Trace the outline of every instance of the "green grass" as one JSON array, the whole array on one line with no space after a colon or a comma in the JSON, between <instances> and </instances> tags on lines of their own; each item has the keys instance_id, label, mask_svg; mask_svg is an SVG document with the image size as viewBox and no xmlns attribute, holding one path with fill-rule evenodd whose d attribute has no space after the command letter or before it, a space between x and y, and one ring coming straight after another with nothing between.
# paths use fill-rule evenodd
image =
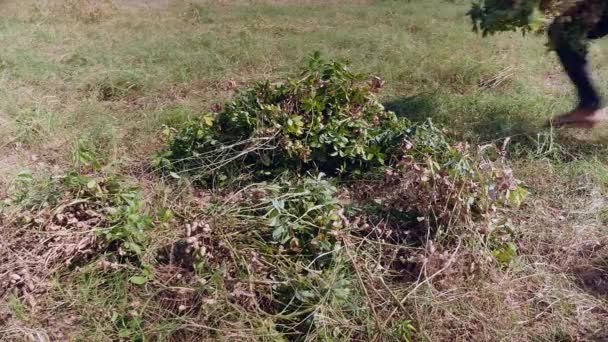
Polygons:
<instances>
[{"instance_id":1,"label":"green grass","mask_svg":"<svg viewBox=\"0 0 608 342\"><path fill-rule=\"evenodd\" d=\"M123 174L140 187L151 212L171 209L176 217L166 222L156 217L146 262L154 262L151 253L178 240L188 220L215 219L213 210L202 210L213 200L184 180L163 181L147 169L153 153L165 148L164 126L180 127L187 120L232 97L236 89L263 79L278 80L294 75L312 52L319 50L328 58L347 58L355 70L380 76L387 81L381 99L386 107L417 122L428 118L450 129L451 135L474 144L497 143L500 147L506 138L512 138L507 148L516 176L524 182L532 194L522 209L504 209L517 236L518 257L504 269L488 267L479 256L486 247L472 240L456 253L453 245L437 246L437 254L425 244L420 252L428 258L444 253L458 255L454 266L431 283L399 278L387 271L385 285L377 278L365 278L371 270L349 268L348 282L356 285L350 301L344 302L327 291L316 307L318 318L333 317L310 339L360 340L403 337L411 333L419 340L536 340L541 341L590 339L602 334L608 302L606 295L583 285L582 277L606 260L608 165L605 129L590 133L552 132L540 128L546 119L570 109L576 98L554 55L546 50L544 37L504 34L484 39L473 33L465 15L469 2L436 0L341 2L254 1L250 2L172 1L166 8L161 0L148 6L93 4L86 1L9 1L0 11L0 199L14 191L17 174L25 168L36 174L30 191L23 193L19 208L0 206L0 225L12 239L24 216L33 216L61 196L47 175L60 175L77 167L82 173ZM233 277L255 277L252 269L229 270L232 261L213 265L216 273L206 274L194 288L204 299L202 308L179 310L179 301L167 306L158 298L186 296L179 289L193 284L172 279L137 287L128 280L138 272L137 265L108 272L96 263L100 258L55 274L49 291L37 296L38 307L32 309L23 298L0 293L0 342L42 331L57 338L100 341L124 339L193 340L208 338L232 340L277 340L282 328L273 323L289 320L288 313L261 314L234 293ZM608 58L603 41L590 49L597 83L604 94L608 80ZM317 289L337 281L331 273L300 280L299 286ZM357 267L370 266L381 252L359 249L354 245L347 250L368 262ZM239 224L226 219L222 238L229 242ZM364 293L360 277L373 283L378 292ZM392 296L406 299L407 314L402 312ZM286 275L297 266L277 257L277 265L284 263ZM223 197L221 213L236 206ZM228 252L217 246L215 252L231 261ZM378 312L357 311L353 307L372 307ZM387 304L383 306L366 306L367 301ZM378 317L391 318L388 322L377 322ZM365 333L353 325L369 327ZM377 244L378 251L392 246ZM407 330L409 320L416 332ZM389 315L394 306L399 314Z\"/></svg>"},{"instance_id":2,"label":"green grass","mask_svg":"<svg viewBox=\"0 0 608 342\"><path fill-rule=\"evenodd\" d=\"M564 87L555 90L544 86L546 74L557 73L553 57L543 54L543 39L526 39L513 35L494 40L481 40L471 32L466 18L464 5L444 4L439 14L434 4L408 3L386 1L369 5L297 5L293 4L238 6L197 6L175 5L162 13L144 10L135 21L132 13L113 8L98 22L88 23L71 20L54 11L45 18L29 18L26 11L16 18L5 19L1 33L4 89L20 86L30 90L29 96L11 94L0 110L16 118L25 106L44 112L60 112L61 125L45 133L70 137L101 120L119 128L115 135L129 134L129 141L144 139L162 123L162 119L151 120L149 115L176 102L181 106L192 105L202 107L225 98L222 84L229 80L246 81L264 78L275 78L293 73L295 66L314 50L320 50L330 57L349 58L356 69L380 75L387 79L386 101L406 104L402 109L410 115L432 116L451 123L456 116L459 131L465 132L471 129L488 137L498 137L523 129L519 119L527 117L532 128L543 119L565 108ZM497 77L501 80L500 84L491 83Z\"/></svg>"},{"instance_id":3,"label":"green grass","mask_svg":"<svg viewBox=\"0 0 608 342\"><path fill-rule=\"evenodd\" d=\"M134 21L133 13L114 9L97 22L90 23L71 20L57 12L33 18L24 11L15 18L5 19L0 39L5 47L0 57L3 62L2 81L5 94L0 110L20 123L13 129L27 140L33 134L43 134L47 139L57 140L56 136L72 138L96 125L120 142L153 141L150 137L164 121L159 113L170 107L182 107L190 111L206 107L229 96L225 90L227 81L246 82L263 78L275 78L292 74L299 63L314 50L320 50L330 57L349 58L357 70L380 75L387 80L386 101L405 114L418 118L432 116L439 122L448 122L469 139L492 139L532 130L544 119L568 107L568 87L561 84L555 89L546 86L547 75L560 75L553 56L544 53L543 39L505 35L496 40L481 40L471 32L462 4L443 4L439 14L434 4L408 3L386 1L369 5L297 5L293 4L238 6L196 6L176 5L162 12L142 11ZM23 131L28 121L23 122L24 108L36 108L35 113L53 113L54 125L36 115L37 124L44 124L40 133ZM28 141L36 150L49 145L48 141L36 144ZM136 144L124 146L138 151ZM113 154L122 154L126 149L119 149Z\"/></svg>"}]
</instances>

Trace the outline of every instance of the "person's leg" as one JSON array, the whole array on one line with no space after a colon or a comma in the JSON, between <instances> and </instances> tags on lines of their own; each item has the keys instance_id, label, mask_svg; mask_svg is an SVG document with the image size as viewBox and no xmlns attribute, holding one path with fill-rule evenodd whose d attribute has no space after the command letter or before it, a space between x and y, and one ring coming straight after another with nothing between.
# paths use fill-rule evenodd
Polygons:
<instances>
[{"instance_id":1,"label":"person's leg","mask_svg":"<svg viewBox=\"0 0 608 342\"><path fill-rule=\"evenodd\" d=\"M588 69L588 63L585 54L567 46L556 47L555 50L567 74L576 88L578 94L579 102L577 108L583 109L596 109L601 107L601 99L594 86Z\"/></svg>"},{"instance_id":2,"label":"person's leg","mask_svg":"<svg viewBox=\"0 0 608 342\"><path fill-rule=\"evenodd\" d=\"M562 17L556 19L549 29L550 42L571 81L575 86L580 100L575 110L558 118L555 123L559 125L573 125L583 127L592 127L597 123L602 120L601 99L593 84L588 68L587 55L587 41L600 38L608 34L608 9L582 6L578 6Z\"/></svg>"},{"instance_id":3,"label":"person's leg","mask_svg":"<svg viewBox=\"0 0 608 342\"><path fill-rule=\"evenodd\" d=\"M588 68L586 38L582 34L580 26L575 22L561 22L559 17L550 27L549 32L551 43L565 71L576 88L579 100L578 108L598 109L601 104L601 99L594 86Z\"/></svg>"}]
</instances>

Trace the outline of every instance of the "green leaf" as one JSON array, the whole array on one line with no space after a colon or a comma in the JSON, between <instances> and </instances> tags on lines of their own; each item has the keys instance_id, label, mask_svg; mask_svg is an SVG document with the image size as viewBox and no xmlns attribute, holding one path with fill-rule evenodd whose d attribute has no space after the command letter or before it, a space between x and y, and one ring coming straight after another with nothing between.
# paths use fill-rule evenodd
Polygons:
<instances>
[{"instance_id":1,"label":"green leaf","mask_svg":"<svg viewBox=\"0 0 608 342\"><path fill-rule=\"evenodd\" d=\"M133 252L138 255L142 254L142 251L141 246L135 243L125 243L125 248ZM130 234L136 236L137 233L131 229L131 230Z\"/></svg>"},{"instance_id":2,"label":"green leaf","mask_svg":"<svg viewBox=\"0 0 608 342\"><path fill-rule=\"evenodd\" d=\"M209 126L209 127L213 126L215 119L213 115L212 114L208 114L204 116L203 115L202 119L205 125Z\"/></svg>"},{"instance_id":3,"label":"green leaf","mask_svg":"<svg viewBox=\"0 0 608 342\"><path fill-rule=\"evenodd\" d=\"M348 299L351 293L351 290L348 288L335 288L333 292L335 297L339 299L344 300Z\"/></svg>"},{"instance_id":4,"label":"green leaf","mask_svg":"<svg viewBox=\"0 0 608 342\"><path fill-rule=\"evenodd\" d=\"M300 290L302 291L297 291L295 295L297 299L298 299L303 302L305 302L308 300L315 298L315 293L309 290Z\"/></svg>"},{"instance_id":5,"label":"green leaf","mask_svg":"<svg viewBox=\"0 0 608 342\"><path fill-rule=\"evenodd\" d=\"M287 231L284 226L280 225L282 226L278 226L274 229L272 234L273 240L278 242L283 240L284 238L284 236Z\"/></svg>"},{"instance_id":6,"label":"green leaf","mask_svg":"<svg viewBox=\"0 0 608 342\"><path fill-rule=\"evenodd\" d=\"M129 279L129 281L132 283L138 285L143 285L147 283L148 282L148 278L144 276L134 276Z\"/></svg>"},{"instance_id":7,"label":"green leaf","mask_svg":"<svg viewBox=\"0 0 608 342\"><path fill-rule=\"evenodd\" d=\"M507 193L507 200L514 206L518 208L520 207L525 200L529 194L529 193L525 188L521 187L518 187L514 190L512 190Z\"/></svg>"},{"instance_id":8,"label":"green leaf","mask_svg":"<svg viewBox=\"0 0 608 342\"><path fill-rule=\"evenodd\" d=\"M127 338L127 337L131 336L132 333L131 330L123 328L119 330L119 337L123 338Z\"/></svg>"},{"instance_id":9,"label":"green leaf","mask_svg":"<svg viewBox=\"0 0 608 342\"><path fill-rule=\"evenodd\" d=\"M93 178L92 180L88 181L88 183L86 185L87 188L90 189L94 189L96 187L97 183Z\"/></svg>"},{"instance_id":10,"label":"green leaf","mask_svg":"<svg viewBox=\"0 0 608 342\"><path fill-rule=\"evenodd\" d=\"M503 265L507 265L511 263L517 256L517 247L513 242L509 242L503 244L496 249L492 251L493 255L499 263Z\"/></svg>"},{"instance_id":11,"label":"green leaf","mask_svg":"<svg viewBox=\"0 0 608 342\"><path fill-rule=\"evenodd\" d=\"M29 183L33 180L33 176L30 170L25 170L18 173L17 178L20 182L25 183Z\"/></svg>"},{"instance_id":12,"label":"green leaf","mask_svg":"<svg viewBox=\"0 0 608 342\"><path fill-rule=\"evenodd\" d=\"M278 213L275 211L273 211L273 213L277 213L269 219L267 224L271 227L276 227L281 224L280 223Z\"/></svg>"}]
</instances>

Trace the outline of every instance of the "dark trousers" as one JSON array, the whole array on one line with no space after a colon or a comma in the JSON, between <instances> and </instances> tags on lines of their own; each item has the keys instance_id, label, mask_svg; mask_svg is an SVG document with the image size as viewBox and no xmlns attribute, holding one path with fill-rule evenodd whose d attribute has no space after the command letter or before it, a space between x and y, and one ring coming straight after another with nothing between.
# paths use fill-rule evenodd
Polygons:
<instances>
[{"instance_id":1,"label":"dark trousers","mask_svg":"<svg viewBox=\"0 0 608 342\"><path fill-rule=\"evenodd\" d=\"M608 34L608 8L602 9L600 13L596 12L597 18L590 24L583 19L586 14L583 7L582 12L576 13L566 20L558 17L549 29L549 34L551 43L559 58L567 74L575 86L578 93L579 101L578 108L585 109L597 109L601 107L602 103L600 96L595 88L590 74L588 69L587 52L587 41L601 38Z\"/></svg>"}]
</instances>

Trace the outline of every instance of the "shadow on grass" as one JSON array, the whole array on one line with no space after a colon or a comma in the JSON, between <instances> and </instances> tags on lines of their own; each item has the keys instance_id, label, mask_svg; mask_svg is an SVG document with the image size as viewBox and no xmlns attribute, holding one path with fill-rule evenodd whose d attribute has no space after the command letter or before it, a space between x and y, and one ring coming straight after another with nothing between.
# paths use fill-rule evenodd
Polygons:
<instances>
[{"instance_id":1,"label":"shadow on grass","mask_svg":"<svg viewBox=\"0 0 608 342\"><path fill-rule=\"evenodd\" d=\"M385 109L395 112L398 116L407 118L415 122L423 121L430 117L433 119L432 117L436 111L437 104L433 93L421 93L416 95L393 99L384 103Z\"/></svg>"},{"instance_id":2,"label":"shadow on grass","mask_svg":"<svg viewBox=\"0 0 608 342\"><path fill-rule=\"evenodd\" d=\"M500 144L506 139L510 139L510 151L517 156L546 157L550 159L566 161L585 157L603 155L607 156L608 130L603 135L586 131L562 129L561 130L543 128L544 120L543 115L535 115L534 112L545 113L547 109L533 100L520 100L492 94L480 96L475 95L465 96L444 95L430 92L405 97L392 99L384 103L385 108L394 112L399 116L417 123L424 122L429 119L434 123L447 128L456 138L479 144L493 143Z\"/></svg>"},{"instance_id":3,"label":"shadow on grass","mask_svg":"<svg viewBox=\"0 0 608 342\"><path fill-rule=\"evenodd\" d=\"M466 96L443 95L434 93L422 93L417 95L393 99L384 104L387 109L395 112L398 116L407 118L414 122L423 122L430 118L433 122L448 128L459 137L478 142L483 142L510 137L514 137L522 135L535 135L539 130L539 124L537 119L531 120L529 115L522 110L523 106L517 107L510 106L508 101L502 100L494 101L472 95Z\"/></svg>"}]
</instances>

